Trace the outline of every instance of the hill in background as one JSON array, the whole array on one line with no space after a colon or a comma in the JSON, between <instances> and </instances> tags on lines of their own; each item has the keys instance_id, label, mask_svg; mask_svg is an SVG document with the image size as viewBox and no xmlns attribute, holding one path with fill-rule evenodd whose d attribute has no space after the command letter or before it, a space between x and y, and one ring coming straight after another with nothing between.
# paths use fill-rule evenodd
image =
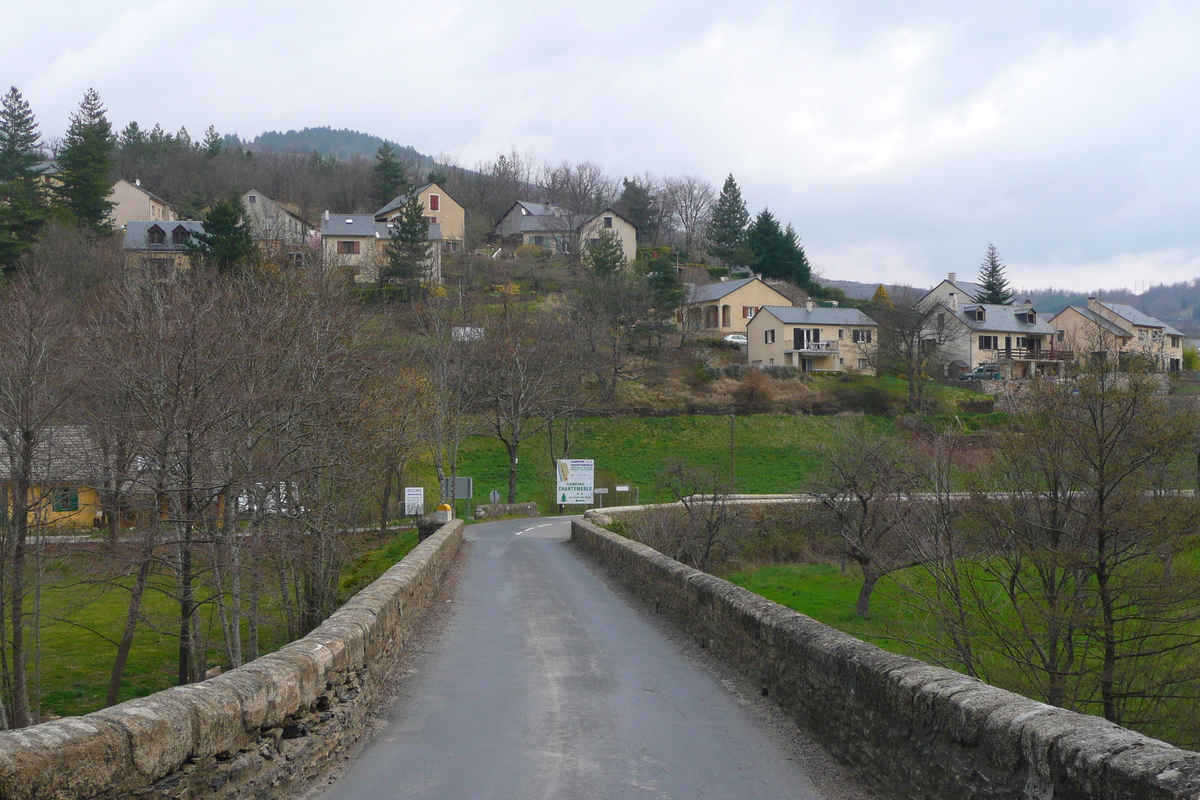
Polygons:
<instances>
[{"instance_id":1,"label":"hill in background","mask_svg":"<svg viewBox=\"0 0 1200 800\"><path fill-rule=\"evenodd\" d=\"M386 142L391 145L402 162L416 166L423 171L434 167L434 159L414 149L377 136L347 129L334 129L323 125L284 132L270 131L261 134L248 144L248 149L260 151L282 153L309 154L315 151L324 157L332 156L346 161L358 158L373 159L379 147Z\"/></svg>"}]
</instances>

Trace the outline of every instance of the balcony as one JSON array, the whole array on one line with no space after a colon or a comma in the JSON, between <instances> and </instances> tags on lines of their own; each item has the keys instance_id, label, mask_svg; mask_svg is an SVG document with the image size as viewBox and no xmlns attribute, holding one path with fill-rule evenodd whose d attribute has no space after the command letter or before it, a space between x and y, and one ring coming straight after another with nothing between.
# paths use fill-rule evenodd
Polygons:
<instances>
[{"instance_id":1,"label":"balcony","mask_svg":"<svg viewBox=\"0 0 1200 800\"><path fill-rule=\"evenodd\" d=\"M785 342L785 352L792 352L815 356L836 355L839 351L838 341L823 341L819 342L803 341L796 341L788 338Z\"/></svg>"},{"instance_id":2,"label":"balcony","mask_svg":"<svg viewBox=\"0 0 1200 800\"><path fill-rule=\"evenodd\" d=\"M996 360L1024 361L1053 362L1063 362L1075 360L1073 351L1054 349L1028 348L1010 347L993 350Z\"/></svg>"}]
</instances>

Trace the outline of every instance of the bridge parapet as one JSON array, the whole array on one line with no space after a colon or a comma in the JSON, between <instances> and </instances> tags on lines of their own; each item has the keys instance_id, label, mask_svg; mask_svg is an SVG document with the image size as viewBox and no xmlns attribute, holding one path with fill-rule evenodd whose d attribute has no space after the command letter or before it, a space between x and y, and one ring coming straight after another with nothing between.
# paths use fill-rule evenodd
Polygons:
<instances>
[{"instance_id":1,"label":"bridge parapet","mask_svg":"<svg viewBox=\"0 0 1200 800\"><path fill-rule=\"evenodd\" d=\"M463 522L457 520L447 524L369 586L363 589L307 636L243 666L206 681L164 691L79 717L64 718L0 735L0 800L74 800L78 798L188 798L288 797L365 732L367 715L375 709L397 659L462 542Z\"/></svg>"},{"instance_id":2,"label":"bridge parapet","mask_svg":"<svg viewBox=\"0 0 1200 800\"><path fill-rule=\"evenodd\" d=\"M889 797L958 797L1039 800L1194 800L1200 797L1200 754L1179 749L1097 718L1050 706L949 670L887 652L709 574L685 566L644 545L609 532L585 520L573 522L571 543L592 555L656 611L667 616L755 684L801 726Z\"/></svg>"}]
</instances>

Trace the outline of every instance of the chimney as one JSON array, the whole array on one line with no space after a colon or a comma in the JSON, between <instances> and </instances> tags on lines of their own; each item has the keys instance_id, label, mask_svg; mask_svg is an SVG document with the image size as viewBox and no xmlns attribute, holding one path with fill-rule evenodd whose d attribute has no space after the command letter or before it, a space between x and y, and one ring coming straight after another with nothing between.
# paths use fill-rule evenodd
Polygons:
<instances>
[{"instance_id":1,"label":"chimney","mask_svg":"<svg viewBox=\"0 0 1200 800\"><path fill-rule=\"evenodd\" d=\"M1032 300L1028 298L1024 301L1024 304L1027 309L1032 308Z\"/></svg>"},{"instance_id":2,"label":"chimney","mask_svg":"<svg viewBox=\"0 0 1200 800\"><path fill-rule=\"evenodd\" d=\"M1099 304L1096 296L1089 296L1087 299L1087 306L1089 310L1095 311L1099 311Z\"/></svg>"},{"instance_id":3,"label":"chimney","mask_svg":"<svg viewBox=\"0 0 1200 800\"><path fill-rule=\"evenodd\" d=\"M324 213L323 217L325 221L329 221L330 219L330 212L327 208L324 212Z\"/></svg>"},{"instance_id":4,"label":"chimney","mask_svg":"<svg viewBox=\"0 0 1200 800\"><path fill-rule=\"evenodd\" d=\"M806 298L805 305L806 310L810 312L814 310L815 305L813 300L811 296Z\"/></svg>"},{"instance_id":5,"label":"chimney","mask_svg":"<svg viewBox=\"0 0 1200 800\"><path fill-rule=\"evenodd\" d=\"M949 299L951 310L956 312L958 309L958 300L956 292L949 292Z\"/></svg>"},{"instance_id":6,"label":"chimney","mask_svg":"<svg viewBox=\"0 0 1200 800\"><path fill-rule=\"evenodd\" d=\"M949 272L948 275L948 281L951 283L956 283L956 272Z\"/></svg>"}]
</instances>

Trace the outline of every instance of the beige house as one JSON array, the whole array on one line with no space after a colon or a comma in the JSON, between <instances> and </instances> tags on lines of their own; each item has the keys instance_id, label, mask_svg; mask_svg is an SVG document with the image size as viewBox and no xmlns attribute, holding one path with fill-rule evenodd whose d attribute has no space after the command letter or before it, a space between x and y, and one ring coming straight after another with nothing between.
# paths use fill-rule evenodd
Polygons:
<instances>
[{"instance_id":1,"label":"beige house","mask_svg":"<svg viewBox=\"0 0 1200 800\"><path fill-rule=\"evenodd\" d=\"M518 201L503 215L495 227L494 234L507 243L536 245L556 254L569 255L577 248L597 239L603 230L611 230L619 236L626 261L632 263L636 258L636 227L612 208L607 208L595 215L574 214L557 205L524 201Z\"/></svg>"},{"instance_id":2,"label":"beige house","mask_svg":"<svg viewBox=\"0 0 1200 800\"><path fill-rule=\"evenodd\" d=\"M279 264L298 260L307 237L315 232L299 216L258 190L249 190L242 195L242 203L250 223L253 236L265 261Z\"/></svg>"},{"instance_id":3,"label":"beige house","mask_svg":"<svg viewBox=\"0 0 1200 800\"><path fill-rule=\"evenodd\" d=\"M122 246L128 266L141 271L147 278L163 281L173 280L179 271L190 269L191 261L185 250L195 233L204 231L203 222L188 220L157 221L151 220L131 220L125 223Z\"/></svg>"},{"instance_id":4,"label":"beige house","mask_svg":"<svg viewBox=\"0 0 1200 800\"><path fill-rule=\"evenodd\" d=\"M746 327L748 363L752 366L786 366L797 367L804 372L840 371L876 375L878 336L878 324L859 309L816 306L810 297L804 306L763 306L748 322Z\"/></svg>"},{"instance_id":5,"label":"beige house","mask_svg":"<svg viewBox=\"0 0 1200 800\"><path fill-rule=\"evenodd\" d=\"M938 302L948 306L976 302L984 292L984 288L980 285L972 282L958 280L956 272L949 272L947 278L943 280L916 302L916 306L920 308L927 308Z\"/></svg>"},{"instance_id":6,"label":"beige house","mask_svg":"<svg viewBox=\"0 0 1200 800\"><path fill-rule=\"evenodd\" d=\"M436 183L428 183L414 191L425 210L427 222L440 227L442 248L448 252L457 252L462 246L465 228L465 209ZM377 211L374 216L375 221L384 223L393 221L399 216L402 206L408 202L409 196L405 194L397 197Z\"/></svg>"},{"instance_id":7,"label":"beige house","mask_svg":"<svg viewBox=\"0 0 1200 800\"><path fill-rule=\"evenodd\" d=\"M1182 368L1184 335L1169 325L1147 315L1128 305L1102 302L1089 296L1086 307L1068 307L1053 318L1050 323L1063 347L1073 350L1078 360L1102 358L1118 361L1139 357L1156 372L1179 372Z\"/></svg>"},{"instance_id":8,"label":"beige house","mask_svg":"<svg viewBox=\"0 0 1200 800\"><path fill-rule=\"evenodd\" d=\"M141 187L139 180L132 183L121 178L114 185L107 199L114 204L109 217L110 223L115 229L123 229L131 220L147 221L173 221L179 218L178 211L166 201Z\"/></svg>"},{"instance_id":9,"label":"beige house","mask_svg":"<svg viewBox=\"0 0 1200 800\"><path fill-rule=\"evenodd\" d=\"M952 297L950 304L942 303L937 315L940 329L949 333L942 337L942 349L949 357L948 371L952 373L968 371L982 365L994 365L1009 378L1024 378L1048 374L1058 374L1065 362L1070 362L1075 356L1058 341L1054 327L1037 312L1028 300L1022 305L1006 305L969 303L962 306Z\"/></svg>"},{"instance_id":10,"label":"beige house","mask_svg":"<svg viewBox=\"0 0 1200 800\"><path fill-rule=\"evenodd\" d=\"M380 271L388 262L387 248L390 242L393 226L392 222L377 222L372 214L335 214L325 211L322 223L321 238L324 263L331 268L346 270L356 283L374 284L379 282ZM428 236L431 244L424 282L441 283L441 232L439 224L430 224Z\"/></svg>"},{"instance_id":11,"label":"beige house","mask_svg":"<svg viewBox=\"0 0 1200 800\"><path fill-rule=\"evenodd\" d=\"M753 277L737 280L722 280L716 283L704 285L685 284L683 304L677 314L677 324L686 325L688 330L716 335L726 335L732 333L746 333L748 323L760 309L766 306L792 306L792 300L766 283L761 278Z\"/></svg>"}]
</instances>

